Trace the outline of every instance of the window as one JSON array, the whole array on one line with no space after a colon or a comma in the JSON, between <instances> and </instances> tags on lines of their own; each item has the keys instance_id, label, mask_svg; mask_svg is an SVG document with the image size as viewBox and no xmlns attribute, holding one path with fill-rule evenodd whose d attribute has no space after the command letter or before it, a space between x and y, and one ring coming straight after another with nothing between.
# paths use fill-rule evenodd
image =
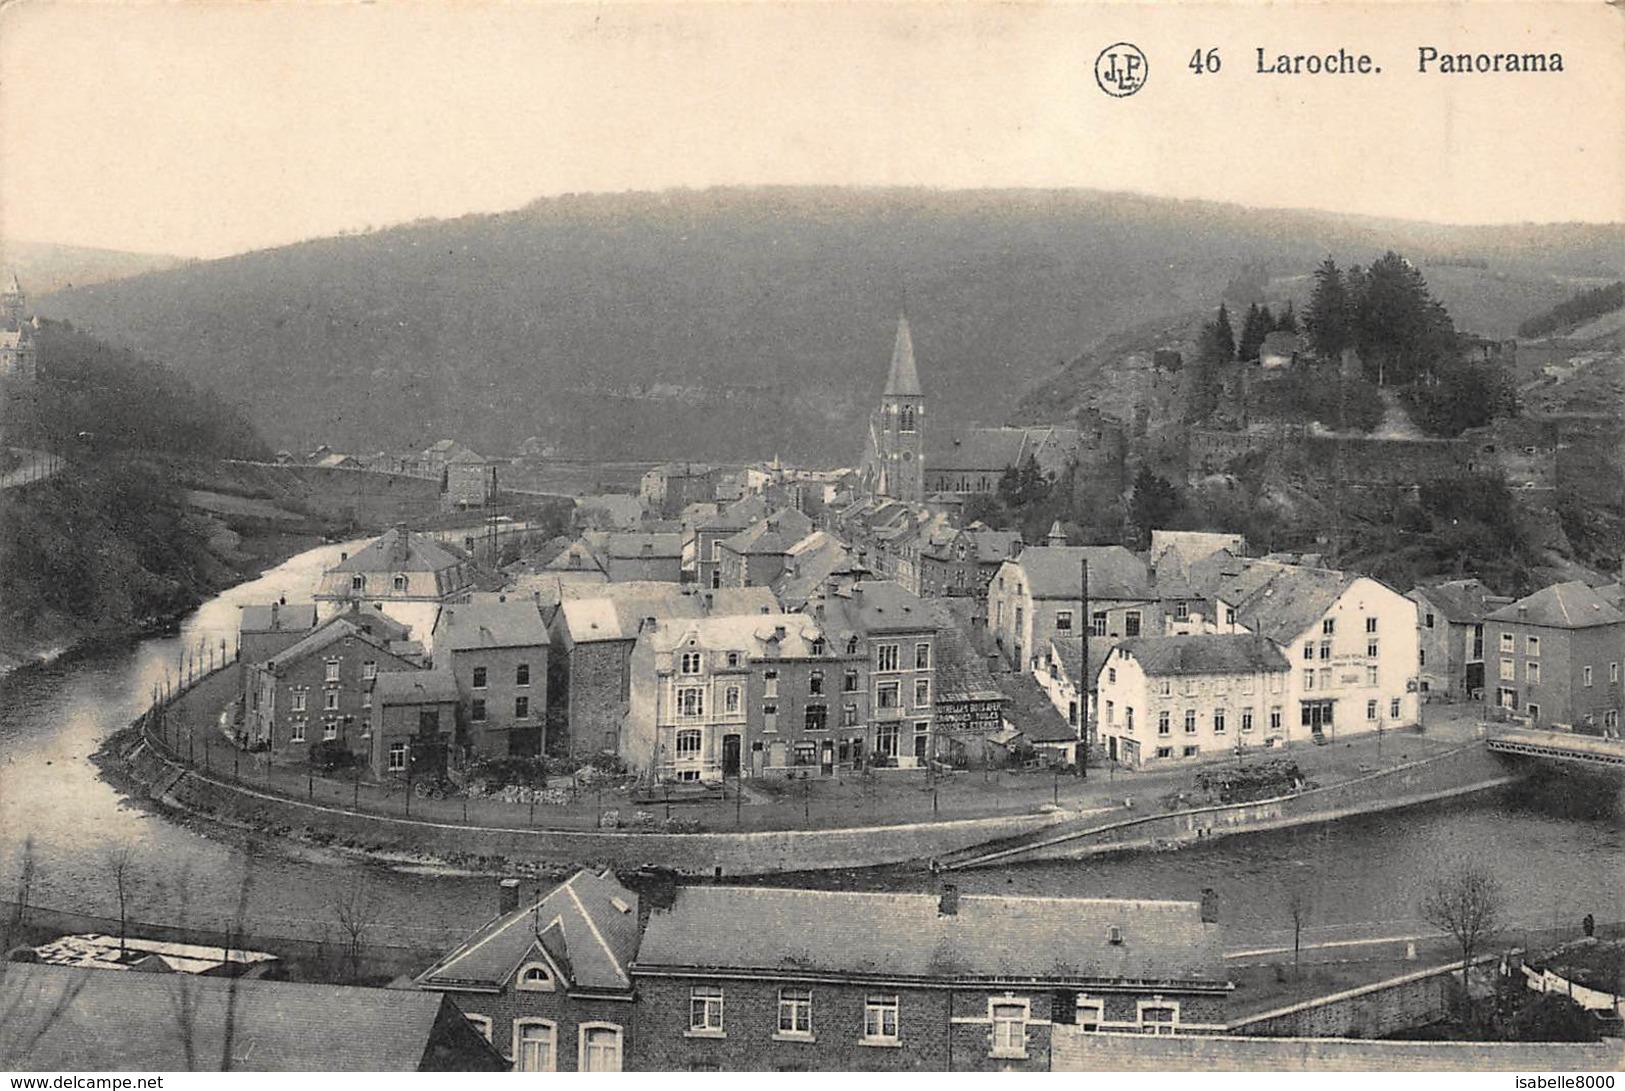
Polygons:
<instances>
[{"instance_id":1,"label":"window","mask_svg":"<svg viewBox=\"0 0 1625 1091\"><path fill-rule=\"evenodd\" d=\"M824 695L824 676L822 670L812 670L809 675L808 692L812 695Z\"/></svg>"},{"instance_id":2,"label":"window","mask_svg":"<svg viewBox=\"0 0 1625 1091\"><path fill-rule=\"evenodd\" d=\"M1135 710L1131 705L1125 708L1125 732L1132 734L1134 730Z\"/></svg>"},{"instance_id":3,"label":"window","mask_svg":"<svg viewBox=\"0 0 1625 1091\"><path fill-rule=\"evenodd\" d=\"M1531 685L1539 685L1541 680L1541 665L1537 662L1526 662L1526 682Z\"/></svg>"},{"instance_id":4,"label":"window","mask_svg":"<svg viewBox=\"0 0 1625 1091\"><path fill-rule=\"evenodd\" d=\"M915 432L915 406L905 404L899 408L899 431L909 433Z\"/></svg>"},{"instance_id":5,"label":"window","mask_svg":"<svg viewBox=\"0 0 1625 1091\"><path fill-rule=\"evenodd\" d=\"M1326 668L1321 668L1319 674L1319 685L1321 689L1331 688L1332 682L1332 669L1328 667Z\"/></svg>"},{"instance_id":6,"label":"window","mask_svg":"<svg viewBox=\"0 0 1625 1091\"><path fill-rule=\"evenodd\" d=\"M809 988L781 988L779 992L778 1035L785 1036L812 1037L812 994Z\"/></svg>"},{"instance_id":7,"label":"window","mask_svg":"<svg viewBox=\"0 0 1625 1091\"><path fill-rule=\"evenodd\" d=\"M1025 1002L994 1001L990 1003L992 1028L991 1045L991 1055L997 1057L1026 1057L1026 1029L1028 1006Z\"/></svg>"},{"instance_id":8,"label":"window","mask_svg":"<svg viewBox=\"0 0 1625 1091\"><path fill-rule=\"evenodd\" d=\"M1610 664L1610 684L1616 684L1619 682L1619 664L1616 662Z\"/></svg>"},{"instance_id":9,"label":"window","mask_svg":"<svg viewBox=\"0 0 1625 1091\"><path fill-rule=\"evenodd\" d=\"M930 683L928 679L916 679L914 686L914 706L919 707L929 706L930 702Z\"/></svg>"},{"instance_id":10,"label":"window","mask_svg":"<svg viewBox=\"0 0 1625 1091\"><path fill-rule=\"evenodd\" d=\"M1303 673L1303 687L1305 691L1313 690L1315 686L1315 671L1312 669L1305 669Z\"/></svg>"},{"instance_id":11,"label":"window","mask_svg":"<svg viewBox=\"0 0 1625 1091\"><path fill-rule=\"evenodd\" d=\"M1315 645L1311 642L1306 642L1303 648L1303 654L1302 658L1306 661L1313 661L1315 657Z\"/></svg>"},{"instance_id":12,"label":"window","mask_svg":"<svg viewBox=\"0 0 1625 1091\"><path fill-rule=\"evenodd\" d=\"M1139 1005L1139 1021L1142 1033L1160 1035L1171 1035L1175 1033L1178 1020L1178 1005L1143 1001Z\"/></svg>"},{"instance_id":13,"label":"window","mask_svg":"<svg viewBox=\"0 0 1625 1091\"><path fill-rule=\"evenodd\" d=\"M1391 719L1398 720L1401 714L1401 706L1400 699L1396 698L1391 698L1389 706L1389 715Z\"/></svg>"},{"instance_id":14,"label":"window","mask_svg":"<svg viewBox=\"0 0 1625 1091\"><path fill-rule=\"evenodd\" d=\"M680 654L680 673L687 675L695 675L701 673L702 660L701 653L694 651L687 651Z\"/></svg>"},{"instance_id":15,"label":"window","mask_svg":"<svg viewBox=\"0 0 1625 1091\"><path fill-rule=\"evenodd\" d=\"M856 705L851 704L843 705L842 714L842 727L855 727L858 723L858 710Z\"/></svg>"},{"instance_id":16,"label":"window","mask_svg":"<svg viewBox=\"0 0 1625 1091\"><path fill-rule=\"evenodd\" d=\"M696 718L704 715L704 690L700 687L683 687L678 690L678 711L680 716L687 718Z\"/></svg>"},{"instance_id":17,"label":"window","mask_svg":"<svg viewBox=\"0 0 1625 1091\"><path fill-rule=\"evenodd\" d=\"M515 1021L513 1050L515 1069L519 1071L540 1072L551 1072L556 1070L556 1028L553 1023L541 1020L523 1019Z\"/></svg>"},{"instance_id":18,"label":"window","mask_svg":"<svg viewBox=\"0 0 1625 1091\"><path fill-rule=\"evenodd\" d=\"M1499 637L1499 647L1502 652L1511 652L1515 651L1515 635L1509 632L1502 632Z\"/></svg>"},{"instance_id":19,"label":"window","mask_svg":"<svg viewBox=\"0 0 1625 1091\"><path fill-rule=\"evenodd\" d=\"M339 692L336 690L329 690L324 692L324 711L334 711L338 710L339 704Z\"/></svg>"},{"instance_id":20,"label":"window","mask_svg":"<svg viewBox=\"0 0 1625 1091\"><path fill-rule=\"evenodd\" d=\"M1117 680L1115 667L1109 667L1107 672L1108 676L1108 684L1115 684Z\"/></svg>"},{"instance_id":21,"label":"window","mask_svg":"<svg viewBox=\"0 0 1625 1091\"><path fill-rule=\"evenodd\" d=\"M488 1042L492 1040L492 1022L489 1016L473 1013L465 1013L465 1017L471 1025L475 1027Z\"/></svg>"},{"instance_id":22,"label":"window","mask_svg":"<svg viewBox=\"0 0 1625 1091\"><path fill-rule=\"evenodd\" d=\"M741 689L737 686L728 686L724 692L724 712L731 714L738 713L741 705Z\"/></svg>"},{"instance_id":23,"label":"window","mask_svg":"<svg viewBox=\"0 0 1625 1091\"><path fill-rule=\"evenodd\" d=\"M1255 679L1253 675L1248 675L1241 678L1240 688L1240 692L1245 695L1250 695L1254 693L1255 685Z\"/></svg>"},{"instance_id":24,"label":"window","mask_svg":"<svg viewBox=\"0 0 1625 1091\"><path fill-rule=\"evenodd\" d=\"M1245 734L1250 733L1254 730L1254 711L1250 709L1246 709L1241 712L1240 731Z\"/></svg>"},{"instance_id":25,"label":"window","mask_svg":"<svg viewBox=\"0 0 1625 1091\"><path fill-rule=\"evenodd\" d=\"M810 732L825 731L828 726L828 708L821 704L807 706L805 710L805 730Z\"/></svg>"},{"instance_id":26,"label":"window","mask_svg":"<svg viewBox=\"0 0 1625 1091\"><path fill-rule=\"evenodd\" d=\"M871 1041L896 1042L899 1037L899 1001L896 995L890 996L870 996L866 998L864 1020L864 1040Z\"/></svg>"},{"instance_id":27,"label":"window","mask_svg":"<svg viewBox=\"0 0 1625 1091\"><path fill-rule=\"evenodd\" d=\"M1095 1032L1099 1030L1104 1016L1104 1005L1102 1000L1090 999L1080 996L1076 1003L1076 1013L1075 1022L1080 1030L1086 1032Z\"/></svg>"},{"instance_id":28,"label":"window","mask_svg":"<svg viewBox=\"0 0 1625 1091\"><path fill-rule=\"evenodd\" d=\"M1322 634L1326 636L1332 636L1335 632L1335 619L1327 618L1322 621Z\"/></svg>"},{"instance_id":29,"label":"window","mask_svg":"<svg viewBox=\"0 0 1625 1091\"><path fill-rule=\"evenodd\" d=\"M1190 614L1189 605L1186 601L1176 602L1174 618L1181 621L1188 620Z\"/></svg>"},{"instance_id":30,"label":"window","mask_svg":"<svg viewBox=\"0 0 1625 1091\"><path fill-rule=\"evenodd\" d=\"M1055 626L1058 631L1071 631L1073 626L1073 612L1070 610L1062 610L1057 612Z\"/></svg>"},{"instance_id":31,"label":"window","mask_svg":"<svg viewBox=\"0 0 1625 1091\"><path fill-rule=\"evenodd\" d=\"M1164 679L1159 682L1159 694L1163 697L1170 697L1172 694L1172 680Z\"/></svg>"},{"instance_id":32,"label":"window","mask_svg":"<svg viewBox=\"0 0 1625 1091\"><path fill-rule=\"evenodd\" d=\"M1331 656L1332 646L1330 641L1322 641L1319 646L1319 660L1330 660Z\"/></svg>"},{"instance_id":33,"label":"window","mask_svg":"<svg viewBox=\"0 0 1625 1091\"><path fill-rule=\"evenodd\" d=\"M768 669L763 672L764 686L764 696L773 697L778 695L778 679L779 677L777 669Z\"/></svg>"},{"instance_id":34,"label":"window","mask_svg":"<svg viewBox=\"0 0 1625 1091\"><path fill-rule=\"evenodd\" d=\"M779 709L777 702L769 702L763 704L763 713L764 721L763 728L764 732L777 732L777 718Z\"/></svg>"},{"instance_id":35,"label":"window","mask_svg":"<svg viewBox=\"0 0 1625 1091\"><path fill-rule=\"evenodd\" d=\"M676 732L676 753L679 760L693 760L699 757L702 745L702 732L697 729L683 729Z\"/></svg>"},{"instance_id":36,"label":"window","mask_svg":"<svg viewBox=\"0 0 1625 1091\"><path fill-rule=\"evenodd\" d=\"M846 655L857 655L859 648L859 639L855 634L848 639L846 646Z\"/></svg>"},{"instance_id":37,"label":"window","mask_svg":"<svg viewBox=\"0 0 1625 1091\"><path fill-rule=\"evenodd\" d=\"M622 1068L622 1033L620 1027L612 1024L584 1024L580 1027L579 1070L585 1072L619 1072Z\"/></svg>"},{"instance_id":38,"label":"window","mask_svg":"<svg viewBox=\"0 0 1625 1091\"><path fill-rule=\"evenodd\" d=\"M1366 684L1369 686L1375 686L1379 684L1379 668L1375 665L1368 665L1366 668Z\"/></svg>"},{"instance_id":39,"label":"window","mask_svg":"<svg viewBox=\"0 0 1625 1091\"><path fill-rule=\"evenodd\" d=\"M817 637L811 643L811 654L816 657L822 656L826 654L826 643L823 637Z\"/></svg>"},{"instance_id":40,"label":"window","mask_svg":"<svg viewBox=\"0 0 1625 1091\"><path fill-rule=\"evenodd\" d=\"M296 712L303 712L307 711L307 692L300 690L294 690L291 695L291 711Z\"/></svg>"},{"instance_id":41,"label":"window","mask_svg":"<svg viewBox=\"0 0 1625 1091\"><path fill-rule=\"evenodd\" d=\"M1501 658L1499 665L1498 676L1501 681L1516 681L1515 660L1508 658Z\"/></svg>"},{"instance_id":42,"label":"window","mask_svg":"<svg viewBox=\"0 0 1625 1091\"><path fill-rule=\"evenodd\" d=\"M690 1022L690 1033L701 1033L720 1034L723 1030L723 991L720 986L703 985L691 987Z\"/></svg>"},{"instance_id":43,"label":"window","mask_svg":"<svg viewBox=\"0 0 1625 1091\"><path fill-rule=\"evenodd\" d=\"M1529 703L1527 706L1527 712L1530 720L1538 723L1540 718L1540 706L1536 703Z\"/></svg>"},{"instance_id":44,"label":"window","mask_svg":"<svg viewBox=\"0 0 1625 1091\"><path fill-rule=\"evenodd\" d=\"M481 698L476 698L471 700L470 705L470 718L472 722L480 723L486 721L486 701Z\"/></svg>"},{"instance_id":45,"label":"window","mask_svg":"<svg viewBox=\"0 0 1625 1091\"><path fill-rule=\"evenodd\" d=\"M1533 635L1529 635L1526 639L1526 655L1537 658L1540 654L1540 637Z\"/></svg>"},{"instance_id":46,"label":"window","mask_svg":"<svg viewBox=\"0 0 1625 1091\"><path fill-rule=\"evenodd\" d=\"M1275 706L1270 709L1269 716L1269 727L1272 732L1280 732L1282 729L1282 710L1279 706Z\"/></svg>"},{"instance_id":47,"label":"window","mask_svg":"<svg viewBox=\"0 0 1625 1091\"><path fill-rule=\"evenodd\" d=\"M388 771L395 772L405 771L406 766L406 758L407 748L405 742L395 742L390 745L387 766Z\"/></svg>"},{"instance_id":48,"label":"window","mask_svg":"<svg viewBox=\"0 0 1625 1091\"><path fill-rule=\"evenodd\" d=\"M471 686L475 689L483 689L487 688L488 680L488 674L486 666L475 666L472 671L472 677Z\"/></svg>"},{"instance_id":49,"label":"window","mask_svg":"<svg viewBox=\"0 0 1625 1091\"><path fill-rule=\"evenodd\" d=\"M1186 745L1182 751L1182 756L1187 757L1192 757L1197 756L1200 752L1200 747L1197 745Z\"/></svg>"},{"instance_id":50,"label":"window","mask_svg":"<svg viewBox=\"0 0 1625 1091\"><path fill-rule=\"evenodd\" d=\"M1379 650L1379 646L1378 641L1374 639L1367 640L1366 651L1366 657L1373 659L1378 658Z\"/></svg>"},{"instance_id":51,"label":"window","mask_svg":"<svg viewBox=\"0 0 1625 1091\"><path fill-rule=\"evenodd\" d=\"M899 646L895 644L883 644L876 647L877 664L876 669L883 671L898 671L900 662L899 651Z\"/></svg>"},{"instance_id":52,"label":"window","mask_svg":"<svg viewBox=\"0 0 1625 1091\"><path fill-rule=\"evenodd\" d=\"M859 675L857 670L853 669L849 669L844 672L843 679L843 692L857 692L859 688Z\"/></svg>"},{"instance_id":53,"label":"window","mask_svg":"<svg viewBox=\"0 0 1625 1091\"><path fill-rule=\"evenodd\" d=\"M1115 713L1115 702L1108 699L1105 703L1105 720L1107 724L1115 724L1116 720Z\"/></svg>"},{"instance_id":54,"label":"window","mask_svg":"<svg viewBox=\"0 0 1625 1091\"><path fill-rule=\"evenodd\" d=\"M1107 635L1108 625L1108 617L1106 611L1094 611L1091 615L1091 622L1092 636L1103 637Z\"/></svg>"},{"instance_id":55,"label":"window","mask_svg":"<svg viewBox=\"0 0 1625 1091\"><path fill-rule=\"evenodd\" d=\"M1429 629L1435 628L1435 614L1431 611L1427 611L1425 614L1425 627Z\"/></svg>"},{"instance_id":56,"label":"window","mask_svg":"<svg viewBox=\"0 0 1625 1091\"><path fill-rule=\"evenodd\" d=\"M737 668L740 664L740 654L736 651L730 651L726 653L725 660L726 666L730 668Z\"/></svg>"},{"instance_id":57,"label":"window","mask_svg":"<svg viewBox=\"0 0 1625 1091\"><path fill-rule=\"evenodd\" d=\"M324 681L328 683L335 683L340 681L340 671L341 661L337 659L332 659L325 662L325 666Z\"/></svg>"},{"instance_id":58,"label":"window","mask_svg":"<svg viewBox=\"0 0 1625 1091\"><path fill-rule=\"evenodd\" d=\"M1141 633L1141 611L1126 611L1124 615L1124 637L1138 637Z\"/></svg>"},{"instance_id":59,"label":"window","mask_svg":"<svg viewBox=\"0 0 1625 1091\"><path fill-rule=\"evenodd\" d=\"M1184 732L1187 734L1195 734L1197 730L1197 713L1195 709L1186 709L1184 715Z\"/></svg>"},{"instance_id":60,"label":"window","mask_svg":"<svg viewBox=\"0 0 1625 1091\"><path fill-rule=\"evenodd\" d=\"M1226 721L1227 717L1227 711L1223 708L1215 708L1213 715L1213 730L1215 734L1222 734L1226 733L1227 727Z\"/></svg>"},{"instance_id":61,"label":"window","mask_svg":"<svg viewBox=\"0 0 1625 1091\"><path fill-rule=\"evenodd\" d=\"M530 665L527 663L519 663L515 669L515 685L520 686L529 686L531 681L530 672Z\"/></svg>"},{"instance_id":62,"label":"window","mask_svg":"<svg viewBox=\"0 0 1625 1091\"><path fill-rule=\"evenodd\" d=\"M877 690L877 707L881 709L895 709L900 707L900 684L895 681L878 683Z\"/></svg>"},{"instance_id":63,"label":"window","mask_svg":"<svg viewBox=\"0 0 1625 1091\"><path fill-rule=\"evenodd\" d=\"M1155 752L1156 759L1167 759L1172 757L1172 747L1158 747Z\"/></svg>"},{"instance_id":64,"label":"window","mask_svg":"<svg viewBox=\"0 0 1625 1091\"><path fill-rule=\"evenodd\" d=\"M1586 687L1593 687L1593 668L1589 665L1583 667L1583 685Z\"/></svg>"},{"instance_id":65,"label":"window","mask_svg":"<svg viewBox=\"0 0 1625 1091\"><path fill-rule=\"evenodd\" d=\"M1368 634L1376 634L1378 631L1378 619L1372 615L1364 619L1364 631Z\"/></svg>"},{"instance_id":66,"label":"window","mask_svg":"<svg viewBox=\"0 0 1625 1091\"><path fill-rule=\"evenodd\" d=\"M335 721L329 720L324 722L323 729L323 737L324 741L333 741L337 739L338 735L338 727Z\"/></svg>"},{"instance_id":67,"label":"window","mask_svg":"<svg viewBox=\"0 0 1625 1091\"><path fill-rule=\"evenodd\" d=\"M1483 660L1484 634L1484 626L1481 624L1475 624L1474 628L1472 653L1470 658L1475 661Z\"/></svg>"},{"instance_id":68,"label":"window","mask_svg":"<svg viewBox=\"0 0 1625 1091\"><path fill-rule=\"evenodd\" d=\"M530 714L529 709L529 696L520 696L515 698L514 711L514 717L517 719L528 719Z\"/></svg>"},{"instance_id":69,"label":"window","mask_svg":"<svg viewBox=\"0 0 1625 1091\"><path fill-rule=\"evenodd\" d=\"M1236 615L1234 607L1225 607L1225 625L1234 625L1236 622Z\"/></svg>"},{"instance_id":70,"label":"window","mask_svg":"<svg viewBox=\"0 0 1625 1091\"><path fill-rule=\"evenodd\" d=\"M365 577L361 575L354 575L351 579L351 590L358 591L364 590L365 584Z\"/></svg>"},{"instance_id":71,"label":"window","mask_svg":"<svg viewBox=\"0 0 1625 1091\"><path fill-rule=\"evenodd\" d=\"M537 991L552 992L555 988L554 978L550 970L545 964L538 962L530 962L523 967L516 978L516 988L523 991Z\"/></svg>"},{"instance_id":72,"label":"window","mask_svg":"<svg viewBox=\"0 0 1625 1091\"><path fill-rule=\"evenodd\" d=\"M290 742L297 743L303 743L306 739L306 723L302 719L294 722L291 726Z\"/></svg>"},{"instance_id":73,"label":"window","mask_svg":"<svg viewBox=\"0 0 1625 1091\"><path fill-rule=\"evenodd\" d=\"M1366 705L1366 719L1369 721L1375 721L1378 717L1378 712L1379 702L1375 699L1369 699Z\"/></svg>"},{"instance_id":74,"label":"window","mask_svg":"<svg viewBox=\"0 0 1625 1091\"><path fill-rule=\"evenodd\" d=\"M367 661L363 663L362 672L362 676L363 680L372 680L376 678L377 674L377 664L373 661Z\"/></svg>"},{"instance_id":75,"label":"window","mask_svg":"<svg viewBox=\"0 0 1625 1091\"><path fill-rule=\"evenodd\" d=\"M1171 734L1170 715L1169 711L1164 710L1158 713L1158 734L1162 736Z\"/></svg>"}]
</instances>

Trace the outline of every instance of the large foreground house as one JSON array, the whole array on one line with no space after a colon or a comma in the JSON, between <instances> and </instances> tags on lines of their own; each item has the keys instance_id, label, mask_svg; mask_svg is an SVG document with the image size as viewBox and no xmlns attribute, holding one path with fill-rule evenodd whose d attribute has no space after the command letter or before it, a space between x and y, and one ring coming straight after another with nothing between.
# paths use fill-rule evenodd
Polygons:
<instances>
[{"instance_id":1,"label":"large foreground house","mask_svg":"<svg viewBox=\"0 0 1625 1091\"><path fill-rule=\"evenodd\" d=\"M1495 674L1486 686L1486 699L1492 706L1527 719L1535 726L1618 736L1624 705L1621 674L1625 660L1625 614L1605 595L1577 581L1550 586L1488 614L1485 623L1486 653L1494 658Z\"/></svg>"}]
</instances>

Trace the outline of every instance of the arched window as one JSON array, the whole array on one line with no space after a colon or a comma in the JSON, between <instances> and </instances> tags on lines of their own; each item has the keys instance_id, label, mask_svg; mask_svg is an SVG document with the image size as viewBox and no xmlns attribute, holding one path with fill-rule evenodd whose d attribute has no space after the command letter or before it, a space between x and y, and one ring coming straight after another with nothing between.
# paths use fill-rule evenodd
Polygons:
<instances>
[{"instance_id":1,"label":"arched window","mask_svg":"<svg viewBox=\"0 0 1625 1091\"><path fill-rule=\"evenodd\" d=\"M859 638L855 635L850 637L847 643L846 652L847 655L854 655L858 653L859 647Z\"/></svg>"},{"instance_id":2,"label":"arched window","mask_svg":"<svg viewBox=\"0 0 1625 1091\"><path fill-rule=\"evenodd\" d=\"M606 1023L586 1023L579 1028L580 1041L578 1070L586 1072L618 1072L622 1070L622 1029L618 1025Z\"/></svg>"},{"instance_id":3,"label":"arched window","mask_svg":"<svg viewBox=\"0 0 1625 1091\"><path fill-rule=\"evenodd\" d=\"M914 432L916 428L916 414L915 407L911 405L903 405L900 410L900 432Z\"/></svg>"},{"instance_id":4,"label":"arched window","mask_svg":"<svg viewBox=\"0 0 1625 1091\"><path fill-rule=\"evenodd\" d=\"M513 1030L513 1062L516 1070L532 1072L554 1072L557 1066L557 1033L555 1024L547 1020L528 1018L515 1019Z\"/></svg>"},{"instance_id":5,"label":"arched window","mask_svg":"<svg viewBox=\"0 0 1625 1091\"><path fill-rule=\"evenodd\" d=\"M554 980L551 971L544 963L532 962L526 964L520 971L516 980L517 989L527 991L554 991Z\"/></svg>"}]
</instances>

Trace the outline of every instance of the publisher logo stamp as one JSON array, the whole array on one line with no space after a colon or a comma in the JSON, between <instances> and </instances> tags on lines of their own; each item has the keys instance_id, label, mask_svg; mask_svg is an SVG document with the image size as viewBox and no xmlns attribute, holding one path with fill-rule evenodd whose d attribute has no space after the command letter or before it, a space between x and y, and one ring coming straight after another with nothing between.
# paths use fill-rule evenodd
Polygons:
<instances>
[{"instance_id":1,"label":"publisher logo stamp","mask_svg":"<svg viewBox=\"0 0 1625 1091\"><path fill-rule=\"evenodd\" d=\"M1134 94L1144 86L1148 73L1148 62L1143 52L1135 45L1125 42L1118 42L1107 47L1099 54L1095 63L1095 77L1101 90L1113 97L1127 97Z\"/></svg>"}]
</instances>

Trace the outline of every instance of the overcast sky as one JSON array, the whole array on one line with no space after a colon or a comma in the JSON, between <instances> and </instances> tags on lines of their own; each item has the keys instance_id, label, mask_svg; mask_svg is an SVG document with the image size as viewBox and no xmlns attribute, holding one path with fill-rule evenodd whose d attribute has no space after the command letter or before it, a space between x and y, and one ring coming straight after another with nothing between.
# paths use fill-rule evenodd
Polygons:
<instances>
[{"instance_id":1,"label":"overcast sky","mask_svg":"<svg viewBox=\"0 0 1625 1091\"><path fill-rule=\"evenodd\" d=\"M764 183L1095 188L1452 222L1625 221L1625 20L1599 3L1392 5L1342 8L1019 4L716 5L322 4L99 4L22 0L0 11L0 231L13 238L207 257L416 218L508 209L553 193ZM1418 45L1449 51L1562 51L1563 75L1418 75ZM1269 52L1372 52L1382 77L1269 78L1255 73L1257 45ZM1134 41L1151 59L1148 84L1130 99L1104 96L1092 76L1097 53L1116 40ZM1222 72L1198 77L1186 65L1195 49L1219 47Z\"/></svg>"}]
</instances>

